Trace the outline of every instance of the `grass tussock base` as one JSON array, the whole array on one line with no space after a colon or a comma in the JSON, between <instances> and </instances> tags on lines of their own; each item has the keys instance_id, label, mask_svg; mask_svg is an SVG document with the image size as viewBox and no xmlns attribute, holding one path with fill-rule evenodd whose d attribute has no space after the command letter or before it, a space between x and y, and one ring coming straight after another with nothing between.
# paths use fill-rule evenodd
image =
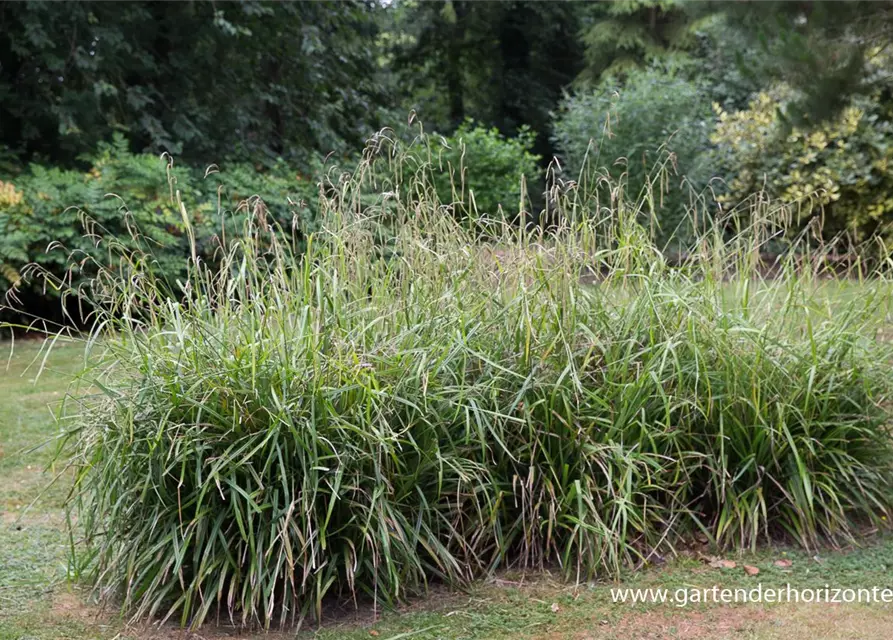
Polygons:
<instances>
[{"instance_id":1,"label":"grass tussock base","mask_svg":"<svg viewBox=\"0 0 893 640\"><path fill-rule=\"evenodd\" d=\"M64 449L77 473L71 500L77 524L76 566L104 598L118 598L137 616L173 616L192 626L221 616L248 625L284 625L319 611L324 597L353 598L362 593L387 604L420 590L431 580L462 583L499 566L561 565L572 580L613 573L671 549L681 536L700 531L721 547L751 545L782 535L806 546L850 537L858 526L883 524L891 510L890 347L877 336L890 319L890 284L881 270L823 276L821 253L805 236L791 242L769 278L761 278L760 250L782 232L764 207L701 226L680 264L669 265L642 223L653 197L627 198L622 186L600 177L563 185L552 194L554 228L546 231L481 220L458 220L438 200L418 159L377 138L356 174L327 185L321 192L326 227L294 256L291 236L256 216L241 237L228 239L214 266L192 259L189 279L173 292L153 275L151 254L114 250L87 293L95 305L97 365L84 375L100 394L69 401L70 429Z\"/></svg>"}]
</instances>

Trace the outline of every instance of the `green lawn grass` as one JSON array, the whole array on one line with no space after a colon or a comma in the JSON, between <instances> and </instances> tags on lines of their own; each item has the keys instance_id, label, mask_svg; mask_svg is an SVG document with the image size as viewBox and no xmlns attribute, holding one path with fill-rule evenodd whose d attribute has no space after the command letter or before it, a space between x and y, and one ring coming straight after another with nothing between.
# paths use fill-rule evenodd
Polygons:
<instances>
[{"instance_id":1,"label":"green lawn grass","mask_svg":"<svg viewBox=\"0 0 893 640\"><path fill-rule=\"evenodd\" d=\"M430 597L409 603L397 611L378 612L361 603L357 611L330 611L322 627L302 630L297 637L326 639L384 639L587 638L889 638L893 622L893 605L697 605L682 609L666 605L613 605L608 583L571 585L547 573L505 574L477 583L463 593L432 587ZM55 475L48 465L52 457L52 440L58 429L52 413L82 361L83 348L77 344L57 344L38 378L42 357L41 342L19 340L12 351L10 342L0 344L3 355L0 367L0 640L148 638L296 637L294 631L254 636L208 625L196 634L186 634L173 627L131 627L115 611L102 611L90 603L88 596L66 580L67 537L62 503L65 493L65 477L48 491L46 487ZM700 548L658 567L624 575L622 586L675 588L692 586L753 587L758 583L774 587L788 583L800 587L893 587L893 540L867 537L862 548L808 554L795 549L769 548L735 557L736 569L716 569L702 559L710 551ZM745 574L744 563L761 569L758 577ZM781 557L793 561L788 569L773 565Z\"/></svg>"}]
</instances>

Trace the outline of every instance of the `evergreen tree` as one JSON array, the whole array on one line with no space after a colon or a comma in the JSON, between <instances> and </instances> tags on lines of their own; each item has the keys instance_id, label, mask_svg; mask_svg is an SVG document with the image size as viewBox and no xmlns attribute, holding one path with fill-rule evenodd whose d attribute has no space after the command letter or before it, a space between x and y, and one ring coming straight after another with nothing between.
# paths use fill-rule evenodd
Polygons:
<instances>
[{"instance_id":1,"label":"evergreen tree","mask_svg":"<svg viewBox=\"0 0 893 640\"><path fill-rule=\"evenodd\" d=\"M583 12L584 25L580 32L580 37L585 48L585 64L579 79L584 82L596 82L604 75L615 75L643 65L674 52L690 48L695 44L696 16L679 0L618 0L614 2L589 3Z\"/></svg>"},{"instance_id":2,"label":"evergreen tree","mask_svg":"<svg viewBox=\"0 0 893 640\"><path fill-rule=\"evenodd\" d=\"M467 0L450 0L440 3L406 0L391 7L395 17L394 29L407 34L407 38L393 38L394 68L404 89L404 102L418 111L422 119L435 129L452 130L468 117L512 135L524 124L538 132L536 152L547 157L551 150L548 135L550 115L562 92L580 70L582 50L575 36L580 5L567 2L544 3L527 1L499 2L471 2Z\"/></svg>"},{"instance_id":3,"label":"evergreen tree","mask_svg":"<svg viewBox=\"0 0 893 640\"><path fill-rule=\"evenodd\" d=\"M888 0L826 2L807 0L801 2L714 2L702 6L700 10L724 12L728 17L727 23L746 38L737 51L738 66L760 79L764 87L781 80L796 90L796 95L786 104L783 114L790 126L813 126L835 118L855 94L869 94L881 78L876 73L878 57L885 55L893 33L893 3Z\"/></svg>"}]
</instances>

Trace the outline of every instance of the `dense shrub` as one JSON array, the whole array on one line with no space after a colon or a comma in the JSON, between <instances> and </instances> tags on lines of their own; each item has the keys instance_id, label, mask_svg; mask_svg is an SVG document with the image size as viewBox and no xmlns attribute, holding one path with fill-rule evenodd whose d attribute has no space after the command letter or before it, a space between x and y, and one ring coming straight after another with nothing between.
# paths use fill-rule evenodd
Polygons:
<instances>
[{"instance_id":1,"label":"dense shrub","mask_svg":"<svg viewBox=\"0 0 893 640\"><path fill-rule=\"evenodd\" d=\"M654 169L668 157L661 149L671 152L670 162L673 168L662 199L654 203L663 238L672 236L681 220L685 220L690 191L681 178L700 172L698 158L708 144L712 123L709 97L705 90L670 65L630 71L624 81L609 77L594 89L577 92L564 100L553 120L553 140L565 165L567 178L573 180L591 173L590 167L606 166L615 180L625 173L629 193L634 197L645 192L648 176L665 175Z\"/></svg>"},{"instance_id":2,"label":"dense shrub","mask_svg":"<svg viewBox=\"0 0 893 640\"><path fill-rule=\"evenodd\" d=\"M57 306L60 282L67 279L75 288L93 273L82 273L80 262L85 255L101 261L105 250L95 247L95 236L117 238L135 248L127 228L137 226L142 230L144 250L153 255L160 276L184 277L183 263L186 247L181 231L181 216L172 203L170 190L163 163L150 156L121 155L119 147L103 145L86 173L32 164L27 171L13 177L8 183L20 196L13 205L0 208L0 259L3 263L5 286L19 285L17 295L27 301L26 312L40 315ZM55 276L54 281L23 277L28 264L33 264ZM179 170L174 173L177 181L186 182L186 175ZM112 196L124 183L127 187L120 197ZM90 219L86 229L81 222Z\"/></svg>"},{"instance_id":3,"label":"dense shrub","mask_svg":"<svg viewBox=\"0 0 893 640\"><path fill-rule=\"evenodd\" d=\"M175 201L176 192L190 214L198 256L213 262L221 237L238 234L248 217L260 215L291 233L298 246L317 228L320 183L337 192L339 183L356 165L349 159L322 161L297 169L280 160L261 167L232 161L200 168L176 165L171 158L131 153L125 140L117 136L112 144L102 144L84 172L34 164L22 171L7 171L0 189L0 284L12 294L3 316L38 317L60 320L58 298L64 280L75 287L92 277L91 266L105 250L95 247L98 236L118 240L131 250L139 245L151 258L156 276L170 283L172 292L184 277L183 263L189 253L182 215ZM509 218L517 215L522 197L523 177L539 184L538 157L532 154L533 134L523 129L515 139L467 122L451 136L423 137L411 164L426 173L443 206L448 204L459 218L504 212ZM22 277L35 268L53 278ZM471 161L484 169L471 175L466 169ZM89 221L86 235L82 221Z\"/></svg>"},{"instance_id":4,"label":"dense shrub","mask_svg":"<svg viewBox=\"0 0 893 640\"><path fill-rule=\"evenodd\" d=\"M246 624L275 624L321 609L323 598L365 594L388 603L420 589L431 579L459 583L496 566L559 563L572 578L619 570L665 552L689 531L702 531L724 547L785 535L809 548L827 539L847 539L862 522L883 526L891 516L890 344L877 341L878 329L890 320L891 285L882 275L862 285L863 295L840 295L850 284L817 277L793 250L773 280L762 280L755 261L767 229L755 228L730 240L709 231L698 240L699 259L671 269L637 221L642 215L611 182L599 181L599 193L580 193L582 181L559 197L556 205L568 214L582 203L600 203L550 232L534 233L506 223L483 245L472 228L444 213L424 172L402 170L416 155L376 140L361 169L322 200L326 221L300 260L263 220L250 218L242 235L232 238L220 267L189 263L188 296L176 303L159 295L155 271L137 254L124 254L85 292L109 323L97 326L95 366L82 376L101 396L70 399L68 445L75 474L72 505L84 545L75 548L75 565L104 598L119 598L135 615L178 615L192 625L218 613ZM382 216L394 218L394 260L377 259L375 230Z\"/></svg>"},{"instance_id":5,"label":"dense shrub","mask_svg":"<svg viewBox=\"0 0 893 640\"><path fill-rule=\"evenodd\" d=\"M764 60L770 53L753 51L749 60L742 59L741 52L748 48L750 35L747 31L736 28L734 15L719 13L700 21L696 31L695 44L683 61L685 76L697 81L703 87L711 102L718 104L728 111L745 108L753 95L766 85L767 77Z\"/></svg>"},{"instance_id":6,"label":"dense shrub","mask_svg":"<svg viewBox=\"0 0 893 640\"><path fill-rule=\"evenodd\" d=\"M845 231L858 240L881 231L889 236L893 213L893 144L893 102L878 89L871 95L854 98L838 117L809 129L791 127L783 118L783 106L792 99L793 92L783 85L759 93L745 110L729 113L717 108L719 121L712 138L716 148L712 155L714 169L726 177L726 188L721 200L728 207L733 207L756 191L765 190L772 197L799 203L804 218L821 215L827 237Z\"/></svg>"},{"instance_id":7,"label":"dense shrub","mask_svg":"<svg viewBox=\"0 0 893 640\"><path fill-rule=\"evenodd\" d=\"M535 188L539 186L541 171L538 165L540 158L532 153L535 137L532 131L524 126L515 137L506 137L494 128L486 128L467 120L450 136L433 135L427 144L419 146L421 158L430 162L434 185L441 203L453 205L460 216L496 216L500 211L510 219L523 209L529 211L528 193L522 193L522 185L526 182Z\"/></svg>"},{"instance_id":8,"label":"dense shrub","mask_svg":"<svg viewBox=\"0 0 893 640\"><path fill-rule=\"evenodd\" d=\"M294 227L302 233L313 228L321 167L308 176L291 170L280 161L270 169L235 163L200 169L177 166L169 158L129 153L125 139L118 137L112 144L101 144L85 172L31 164L26 170L6 175L0 188L0 286L19 301L11 305L27 316L58 318L58 296L64 280L76 288L95 274L90 265L95 261L103 262L106 249L95 246L98 237L117 240L131 250L139 247L150 256L155 275L172 284L185 278L184 261L189 252L182 216L174 197L177 191L190 212L200 255L212 259L224 226L236 234L242 227L247 214L261 204L266 214L286 228ZM27 277L27 271L36 268L53 278Z\"/></svg>"}]
</instances>

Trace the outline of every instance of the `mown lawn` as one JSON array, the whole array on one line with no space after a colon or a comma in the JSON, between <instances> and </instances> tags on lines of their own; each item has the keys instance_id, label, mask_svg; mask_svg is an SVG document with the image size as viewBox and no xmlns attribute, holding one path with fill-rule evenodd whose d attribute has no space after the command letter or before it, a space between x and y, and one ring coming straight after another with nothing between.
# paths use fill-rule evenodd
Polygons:
<instances>
[{"instance_id":1,"label":"mown lawn","mask_svg":"<svg viewBox=\"0 0 893 640\"><path fill-rule=\"evenodd\" d=\"M413 602L396 612L377 612L362 603L358 612L332 612L321 628L305 629L297 635L303 638L457 639L462 638L744 638L752 639L889 638L893 627L893 604L693 605L683 609L667 605L612 604L609 583L570 585L544 573L508 573L475 585L466 592L449 592L433 587L430 597ZM62 506L66 478L45 490L55 472L49 465L56 426L52 413L82 359L82 348L75 344L57 344L39 379L40 342L17 342L12 353L9 343L0 344L3 354L0 369L0 640L42 639L294 637L295 632L240 636L224 626L203 628L198 634L185 634L175 627L129 626L115 611L102 611L90 603L86 593L66 580L66 551L69 543ZM628 575L621 586L678 588L699 587L778 587L788 583L800 587L893 587L893 540L868 538L860 548L807 554L799 550L776 548L734 557L736 568L712 568L705 560L707 549L694 549L662 566ZM759 575L747 575L744 564L759 568ZM789 568L774 565L778 559L792 560Z\"/></svg>"}]
</instances>

